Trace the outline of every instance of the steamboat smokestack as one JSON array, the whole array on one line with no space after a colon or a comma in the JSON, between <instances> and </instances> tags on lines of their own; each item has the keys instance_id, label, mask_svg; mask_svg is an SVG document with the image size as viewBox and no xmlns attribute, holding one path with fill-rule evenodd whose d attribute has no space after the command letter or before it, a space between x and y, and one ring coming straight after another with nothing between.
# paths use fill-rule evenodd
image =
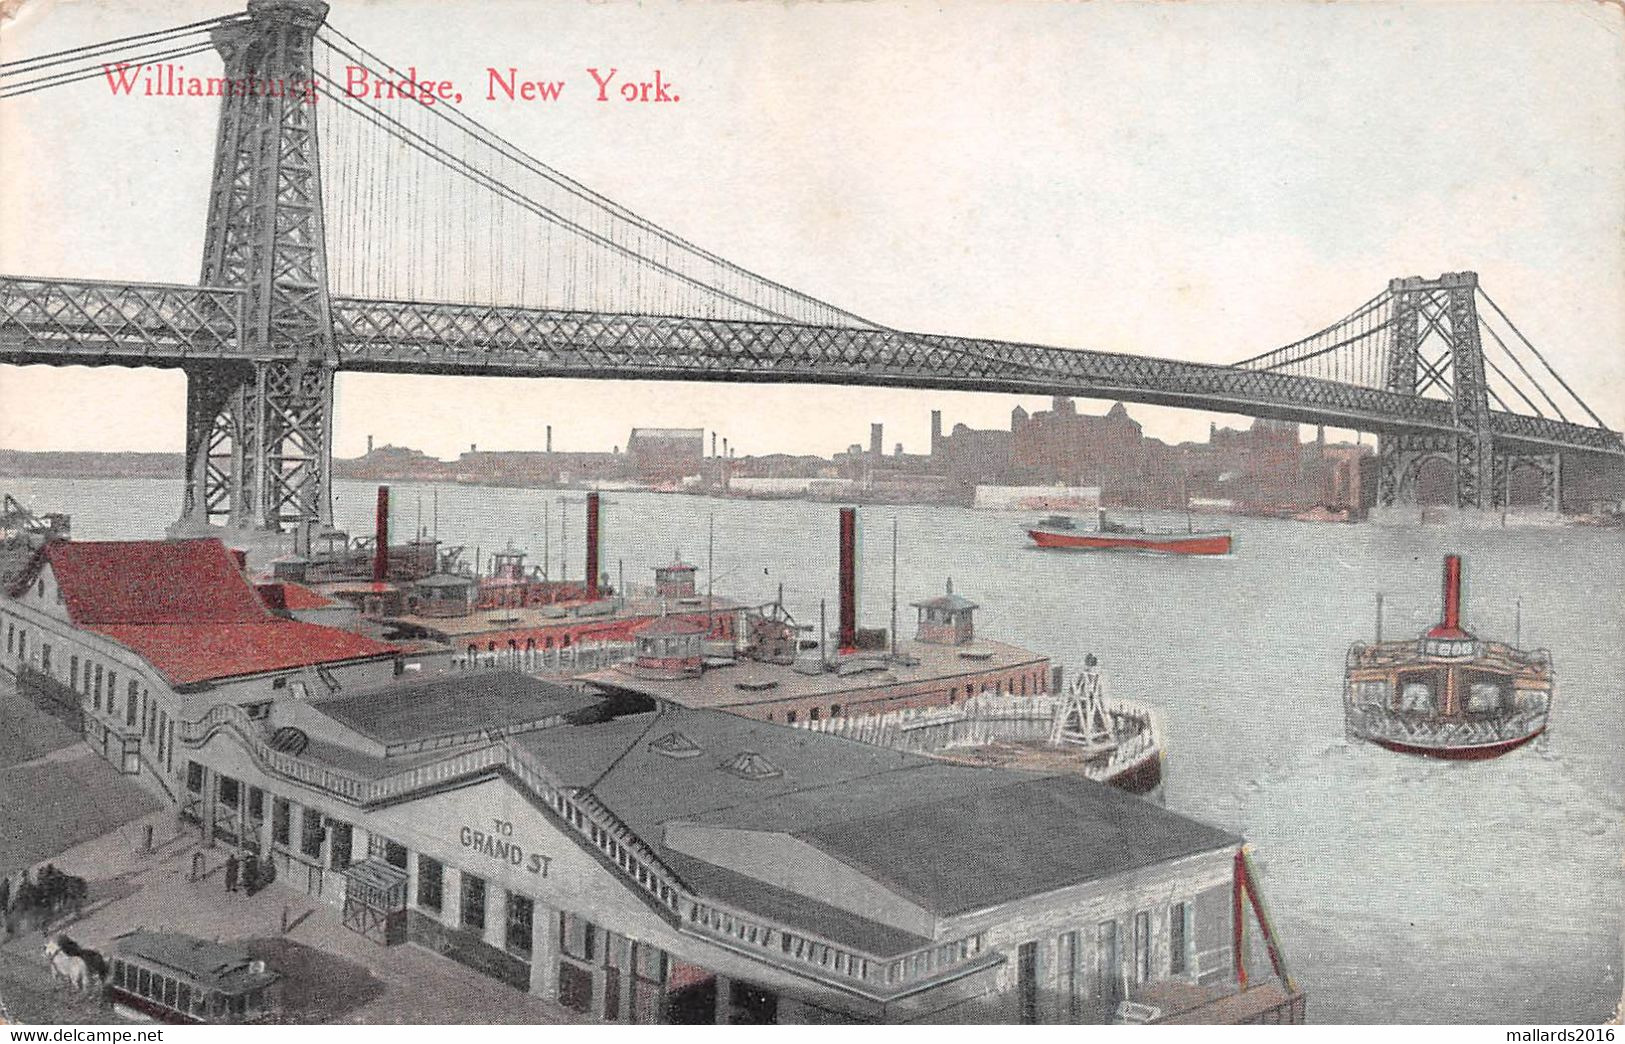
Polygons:
<instances>
[{"instance_id":1,"label":"steamboat smokestack","mask_svg":"<svg viewBox=\"0 0 1625 1044\"><path fill-rule=\"evenodd\" d=\"M853 507L841 507L839 514L839 560L838 647L842 650L850 650L856 647L857 614L857 509Z\"/></svg>"},{"instance_id":2,"label":"steamboat smokestack","mask_svg":"<svg viewBox=\"0 0 1625 1044\"><path fill-rule=\"evenodd\" d=\"M595 600L599 597L600 513L600 493L590 491L587 495L586 522L586 592L588 600Z\"/></svg>"},{"instance_id":3,"label":"steamboat smokestack","mask_svg":"<svg viewBox=\"0 0 1625 1044\"><path fill-rule=\"evenodd\" d=\"M1464 638L1469 636L1460 626L1461 584L1461 560L1458 554L1450 554L1445 557L1443 575L1443 616L1440 624L1428 633L1429 638Z\"/></svg>"},{"instance_id":4,"label":"steamboat smokestack","mask_svg":"<svg viewBox=\"0 0 1625 1044\"><path fill-rule=\"evenodd\" d=\"M373 561L373 580L378 583L387 579L389 551L389 486L382 485L377 488L377 496L375 512L375 551Z\"/></svg>"}]
</instances>

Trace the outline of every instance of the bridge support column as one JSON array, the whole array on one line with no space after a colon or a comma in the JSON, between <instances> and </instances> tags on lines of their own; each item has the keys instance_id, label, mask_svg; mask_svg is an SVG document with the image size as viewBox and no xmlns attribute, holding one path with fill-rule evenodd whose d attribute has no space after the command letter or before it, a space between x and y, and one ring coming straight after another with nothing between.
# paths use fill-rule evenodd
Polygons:
<instances>
[{"instance_id":1,"label":"bridge support column","mask_svg":"<svg viewBox=\"0 0 1625 1044\"><path fill-rule=\"evenodd\" d=\"M241 290L240 336L244 353L258 360L229 375L189 373L188 450L188 486L185 513L189 523L223 517L247 527L295 530L304 546L318 525L331 523L329 491L334 355L317 132L317 109L300 92L314 81L313 38L329 10L324 0L247 0L248 18L216 29L213 38L231 82L286 85L285 89L228 92L222 96L201 283Z\"/></svg>"},{"instance_id":2,"label":"bridge support column","mask_svg":"<svg viewBox=\"0 0 1625 1044\"><path fill-rule=\"evenodd\" d=\"M250 509L258 456L255 439L258 427L250 411L251 392L256 381L255 369L250 364L228 363L187 366L186 479L182 517L195 526L217 523L247 526L257 521Z\"/></svg>"},{"instance_id":3,"label":"bridge support column","mask_svg":"<svg viewBox=\"0 0 1625 1044\"><path fill-rule=\"evenodd\" d=\"M259 465L261 493L257 502L264 524L273 528L328 525L332 518L329 479L331 471L331 420L333 405L333 368L314 360L275 360L257 364L257 406L263 451ZM304 532L298 541L303 548L312 534Z\"/></svg>"}]
</instances>

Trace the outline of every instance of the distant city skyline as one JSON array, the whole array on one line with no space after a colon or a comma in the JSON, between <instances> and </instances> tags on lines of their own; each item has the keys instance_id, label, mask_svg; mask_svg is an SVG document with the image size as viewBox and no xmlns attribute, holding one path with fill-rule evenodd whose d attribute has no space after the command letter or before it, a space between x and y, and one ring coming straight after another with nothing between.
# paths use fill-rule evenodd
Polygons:
<instances>
[{"instance_id":1,"label":"distant city skyline","mask_svg":"<svg viewBox=\"0 0 1625 1044\"><path fill-rule=\"evenodd\" d=\"M405 67L475 85L489 66L660 68L682 87L682 105L616 108L573 96L553 107L469 100L474 116L613 199L758 272L894 327L1225 363L1292 341L1345 315L1396 277L1469 268L1612 428L1625 428L1624 286L1625 98L1617 17L1586 4L1406 5L1404 18L1379 5L775 5L545 5L546 46L520 45L511 25L537 7L507 2L448 9L421 1L339 3L329 21ZM0 272L190 283L197 279L217 107L215 99L114 97L93 81L0 104ZM837 452L879 419L914 453L924 449L930 408L979 428L1043 399L882 389L340 375L334 452L356 455L369 435L450 457L471 442L507 449L538 447L549 422L560 450L615 444L632 415L649 424L690 424L724 432L746 452ZM0 447L179 451L185 386L178 372L0 368ZM0 43L8 60L232 10L236 2L28 4ZM1149 434L1172 442L1202 436L1212 415L1148 407L1135 412ZM997 17L1003 54L991 65L985 20ZM411 28L432 21L455 28L430 41Z\"/></svg>"}]
</instances>

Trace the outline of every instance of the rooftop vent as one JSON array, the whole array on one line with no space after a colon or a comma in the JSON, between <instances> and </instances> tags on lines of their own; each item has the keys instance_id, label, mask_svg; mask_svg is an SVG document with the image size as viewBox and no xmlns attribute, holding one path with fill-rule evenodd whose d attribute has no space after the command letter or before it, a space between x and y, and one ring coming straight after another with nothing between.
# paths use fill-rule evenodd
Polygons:
<instances>
[{"instance_id":1,"label":"rooftop vent","mask_svg":"<svg viewBox=\"0 0 1625 1044\"><path fill-rule=\"evenodd\" d=\"M703 753L702 749L681 732L673 731L650 743L650 749L665 756L676 759L685 759L695 757Z\"/></svg>"},{"instance_id":2,"label":"rooftop vent","mask_svg":"<svg viewBox=\"0 0 1625 1044\"><path fill-rule=\"evenodd\" d=\"M779 683L776 679L766 678L747 678L735 682L735 688L745 691L755 692L769 690L777 687Z\"/></svg>"},{"instance_id":3,"label":"rooftop vent","mask_svg":"<svg viewBox=\"0 0 1625 1044\"><path fill-rule=\"evenodd\" d=\"M748 781L761 781L781 777L784 772L757 752L745 751L719 766L723 770Z\"/></svg>"}]
</instances>

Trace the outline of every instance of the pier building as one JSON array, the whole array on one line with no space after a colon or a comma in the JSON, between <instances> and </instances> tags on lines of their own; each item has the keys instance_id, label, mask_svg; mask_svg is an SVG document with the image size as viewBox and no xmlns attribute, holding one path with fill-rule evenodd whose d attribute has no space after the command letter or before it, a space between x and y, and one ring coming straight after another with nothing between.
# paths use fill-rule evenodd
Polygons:
<instances>
[{"instance_id":1,"label":"pier building","mask_svg":"<svg viewBox=\"0 0 1625 1044\"><path fill-rule=\"evenodd\" d=\"M75 703L87 722L105 719L107 700L131 683L132 730L121 698L113 704L116 731L133 733L138 775L204 843L272 862L278 883L331 906L334 918L382 947L416 943L590 1019L625 1022L1108 1021L1118 1018L1301 1021L1302 998L1288 978L1247 983L1241 895L1253 895L1238 837L1078 776L959 765L723 712L555 683L509 670L453 670L350 632L273 616L218 542L46 545L0 608L12 644L5 665L26 684Z\"/></svg>"}]
</instances>

